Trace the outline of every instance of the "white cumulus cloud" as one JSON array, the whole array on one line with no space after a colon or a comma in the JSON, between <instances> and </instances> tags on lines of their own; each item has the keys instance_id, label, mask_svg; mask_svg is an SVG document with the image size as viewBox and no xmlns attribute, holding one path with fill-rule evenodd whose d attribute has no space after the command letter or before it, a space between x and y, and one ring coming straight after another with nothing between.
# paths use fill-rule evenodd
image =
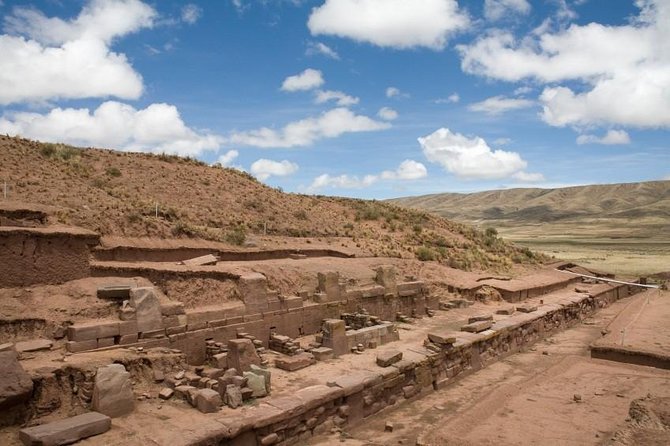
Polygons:
<instances>
[{"instance_id":1,"label":"white cumulus cloud","mask_svg":"<svg viewBox=\"0 0 670 446\"><path fill-rule=\"evenodd\" d=\"M407 181L416 180L427 176L427 168L421 163L409 159L402 162L397 169L384 171L379 174L369 174L361 177L356 175L345 174L334 176L327 174L322 174L314 179L307 189L308 192L313 193L321 189L328 188L344 188L348 189L369 187L381 180L398 180Z\"/></svg>"},{"instance_id":2,"label":"white cumulus cloud","mask_svg":"<svg viewBox=\"0 0 670 446\"><path fill-rule=\"evenodd\" d=\"M326 0L324 4L313 9L308 21L308 26L312 35L332 35L369 43L382 47L401 49L425 47L437 50L444 48L450 36L457 32L468 28L470 22L466 13L460 10L457 2L452 0Z\"/></svg>"},{"instance_id":3,"label":"white cumulus cloud","mask_svg":"<svg viewBox=\"0 0 670 446\"><path fill-rule=\"evenodd\" d=\"M225 153L219 156L218 161L222 166L230 166L231 163L239 156L239 152L236 150L230 150Z\"/></svg>"},{"instance_id":4,"label":"white cumulus cloud","mask_svg":"<svg viewBox=\"0 0 670 446\"><path fill-rule=\"evenodd\" d=\"M442 128L429 135L418 139L424 154L429 161L440 165L449 172L466 179L499 179L512 177L518 179L524 176L534 175L523 172L528 163L516 152L491 149L483 138L479 137L469 138L461 134L453 133L448 128Z\"/></svg>"},{"instance_id":5,"label":"white cumulus cloud","mask_svg":"<svg viewBox=\"0 0 670 446\"><path fill-rule=\"evenodd\" d=\"M152 26L157 13L154 9L138 0L92 0L85 5L77 17L69 20L45 16L42 12L30 8L16 7L4 19L5 34L0 35L0 104L24 102L38 102L54 99L67 99L114 96L127 99L136 99L142 94L143 88L142 78L133 68L123 54L112 52L109 47L115 39Z\"/></svg>"},{"instance_id":6,"label":"white cumulus cloud","mask_svg":"<svg viewBox=\"0 0 670 446\"><path fill-rule=\"evenodd\" d=\"M289 162L289 160L277 161L266 159L259 159L252 164L250 170L252 174L262 181L266 180L271 176L288 176L298 171L299 167L296 163Z\"/></svg>"},{"instance_id":7,"label":"white cumulus cloud","mask_svg":"<svg viewBox=\"0 0 670 446\"><path fill-rule=\"evenodd\" d=\"M531 6L527 0L485 0L484 5L484 14L487 19L493 21L499 20L505 16L514 13L526 15L530 12Z\"/></svg>"},{"instance_id":8,"label":"white cumulus cloud","mask_svg":"<svg viewBox=\"0 0 670 446\"><path fill-rule=\"evenodd\" d=\"M383 171L380 178L384 179L416 180L427 176L427 169L422 163L409 159L403 161L395 171Z\"/></svg>"},{"instance_id":9,"label":"white cumulus cloud","mask_svg":"<svg viewBox=\"0 0 670 446\"><path fill-rule=\"evenodd\" d=\"M639 0L635 3L640 9L640 14L625 25L606 25L598 23L575 24L553 31L550 24L525 37L518 39L508 32L493 31L471 44L457 47L462 57L462 68L466 72L491 78L514 82L529 79L548 84L540 96L543 108L542 119L552 126L566 126L619 125L646 128L670 128L670 12L670 3L666 0ZM582 85L559 84L576 81Z\"/></svg>"},{"instance_id":10,"label":"white cumulus cloud","mask_svg":"<svg viewBox=\"0 0 670 446\"><path fill-rule=\"evenodd\" d=\"M208 150L217 150L224 141L221 137L210 133L197 131L186 126L175 106L161 103L153 104L143 109L136 109L132 106L114 101L106 101L93 111L86 108L55 108L44 114L29 112L9 113L0 118L0 132L45 141L60 142L83 146L94 146L133 151L160 152L194 156Z\"/></svg>"},{"instance_id":11,"label":"white cumulus cloud","mask_svg":"<svg viewBox=\"0 0 670 446\"><path fill-rule=\"evenodd\" d=\"M266 127L254 130L241 132L234 132L228 139L230 143L265 148L283 148L309 145L320 139L329 138L334 138L346 133L374 131L390 128L390 124L372 119L363 115L357 115L348 109L339 107L325 112L317 117L311 117L289 123L281 129L277 130Z\"/></svg>"},{"instance_id":12,"label":"white cumulus cloud","mask_svg":"<svg viewBox=\"0 0 670 446\"><path fill-rule=\"evenodd\" d=\"M340 91L325 90L317 90L315 96L315 103L324 103L330 101L335 101L338 106L346 107L353 105L358 104L359 98L348 95Z\"/></svg>"},{"instance_id":13,"label":"white cumulus cloud","mask_svg":"<svg viewBox=\"0 0 670 446\"><path fill-rule=\"evenodd\" d=\"M395 110L391 108L387 107L383 107L378 111L377 115L382 119L387 121L391 121L397 119L398 117L398 112Z\"/></svg>"},{"instance_id":14,"label":"white cumulus cloud","mask_svg":"<svg viewBox=\"0 0 670 446\"><path fill-rule=\"evenodd\" d=\"M468 106L468 109L472 111L481 112L491 115L497 115L508 111L526 108L530 107L534 105L534 101L518 98L510 98L503 96L494 96L480 102L474 103Z\"/></svg>"},{"instance_id":15,"label":"white cumulus cloud","mask_svg":"<svg viewBox=\"0 0 670 446\"><path fill-rule=\"evenodd\" d=\"M334 50L325 44L321 42L309 42L307 46L306 53L309 56L322 55L335 60L339 60L340 58L339 54Z\"/></svg>"},{"instance_id":16,"label":"white cumulus cloud","mask_svg":"<svg viewBox=\"0 0 670 446\"><path fill-rule=\"evenodd\" d=\"M586 144L620 145L630 144L630 137L626 131L622 130L615 130L611 129L604 136L600 137L595 135L588 134L578 135L576 142L581 145Z\"/></svg>"},{"instance_id":17,"label":"white cumulus cloud","mask_svg":"<svg viewBox=\"0 0 670 446\"><path fill-rule=\"evenodd\" d=\"M283 82L281 90L290 92L311 90L319 87L324 84L324 80L321 71L309 68L299 74L287 77Z\"/></svg>"}]
</instances>

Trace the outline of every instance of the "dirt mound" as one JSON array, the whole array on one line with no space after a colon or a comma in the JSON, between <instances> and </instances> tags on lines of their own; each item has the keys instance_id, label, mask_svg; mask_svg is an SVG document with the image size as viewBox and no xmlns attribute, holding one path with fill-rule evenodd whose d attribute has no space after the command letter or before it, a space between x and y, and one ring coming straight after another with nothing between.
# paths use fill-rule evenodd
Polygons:
<instances>
[{"instance_id":1,"label":"dirt mound","mask_svg":"<svg viewBox=\"0 0 670 446\"><path fill-rule=\"evenodd\" d=\"M528 250L519 249L503 241L494 233L484 233L473 228L419 211L406 209L387 203L331 197L289 194L262 184L246 173L175 156L132 153L95 149L80 149L60 144L41 143L20 138L0 137L0 176L9 183L8 199L16 203L32 203L50 206L49 222L83 227L107 236L205 239L221 242L231 246L245 244L251 236L265 235L272 236L343 238L339 243L345 247L361 250L372 256L438 260L460 269L509 269L514 263L534 263L541 259Z\"/></svg>"},{"instance_id":2,"label":"dirt mound","mask_svg":"<svg viewBox=\"0 0 670 446\"><path fill-rule=\"evenodd\" d=\"M615 433L612 444L621 445L637 445L658 446L670 444L670 397L655 397L649 394L647 397L636 399L631 402L629 412L629 418L625 427Z\"/></svg>"}]
</instances>

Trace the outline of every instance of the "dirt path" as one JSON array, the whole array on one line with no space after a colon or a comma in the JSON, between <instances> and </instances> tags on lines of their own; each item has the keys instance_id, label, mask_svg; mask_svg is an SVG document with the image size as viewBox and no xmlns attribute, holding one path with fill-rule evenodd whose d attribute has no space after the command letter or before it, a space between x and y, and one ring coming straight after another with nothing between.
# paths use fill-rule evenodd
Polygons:
<instances>
[{"instance_id":1,"label":"dirt path","mask_svg":"<svg viewBox=\"0 0 670 446\"><path fill-rule=\"evenodd\" d=\"M471 445L526 445L531 444L592 445L609 443L613 434L626 420L631 400L651 394L658 396L670 396L670 372L652 368L591 359L588 353L588 344L600 336L600 330L628 303L624 300L601 312L592 320L540 342L531 351L514 355L465 378L454 385L389 411L383 412L344 433L314 439L311 445L374 445L413 444L458 446ZM385 432L386 422L393 423L393 432ZM582 399L575 403L575 395Z\"/></svg>"}]
</instances>

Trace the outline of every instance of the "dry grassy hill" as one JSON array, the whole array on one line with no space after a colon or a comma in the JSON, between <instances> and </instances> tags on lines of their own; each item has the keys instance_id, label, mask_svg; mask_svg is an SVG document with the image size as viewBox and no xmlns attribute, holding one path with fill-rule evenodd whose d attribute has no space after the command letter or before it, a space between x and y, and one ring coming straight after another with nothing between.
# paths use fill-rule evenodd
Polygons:
<instances>
[{"instance_id":1,"label":"dry grassy hill","mask_svg":"<svg viewBox=\"0 0 670 446\"><path fill-rule=\"evenodd\" d=\"M670 235L670 180L638 183L584 186L553 189L540 189L536 188L500 190L466 194L447 193L391 200L396 204L427 211L456 220L500 227L517 227L529 225L542 225L545 231L551 232L553 227L564 229L571 224L577 227L587 224L594 231L602 230L604 234L614 237L642 237Z\"/></svg>"},{"instance_id":2,"label":"dry grassy hill","mask_svg":"<svg viewBox=\"0 0 670 446\"><path fill-rule=\"evenodd\" d=\"M97 149L81 149L59 144L41 143L20 138L0 137L0 184L5 180L9 186L8 203L34 203L50 206L51 222L80 226L106 235L131 237L192 238L212 240L238 245L255 234L297 237L347 237L358 247L373 255L406 258L434 259L462 269L508 269L515 263L535 263L539 258L527 249L521 249L503 241L493 232L485 232L423 212L399 207L389 203L287 193L265 186L246 173L175 156L128 153Z\"/></svg>"}]
</instances>

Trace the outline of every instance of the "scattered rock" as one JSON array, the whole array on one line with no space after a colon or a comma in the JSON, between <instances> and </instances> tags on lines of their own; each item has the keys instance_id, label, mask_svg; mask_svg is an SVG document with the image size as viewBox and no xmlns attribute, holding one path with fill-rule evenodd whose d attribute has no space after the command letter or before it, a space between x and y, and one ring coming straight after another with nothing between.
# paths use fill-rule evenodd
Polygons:
<instances>
[{"instance_id":1,"label":"scattered rock","mask_svg":"<svg viewBox=\"0 0 670 446\"><path fill-rule=\"evenodd\" d=\"M387 432L393 432L394 428L394 426L392 422L387 421L385 424L384 430Z\"/></svg>"},{"instance_id":2,"label":"scattered rock","mask_svg":"<svg viewBox=\"0 0 670 446\"><path fill-rule=\"evenodd\" d=\"M578 403L582 402L582 398L580 394L574 394L573 396L573 400Z\"/></svg>"}]
</instances>

